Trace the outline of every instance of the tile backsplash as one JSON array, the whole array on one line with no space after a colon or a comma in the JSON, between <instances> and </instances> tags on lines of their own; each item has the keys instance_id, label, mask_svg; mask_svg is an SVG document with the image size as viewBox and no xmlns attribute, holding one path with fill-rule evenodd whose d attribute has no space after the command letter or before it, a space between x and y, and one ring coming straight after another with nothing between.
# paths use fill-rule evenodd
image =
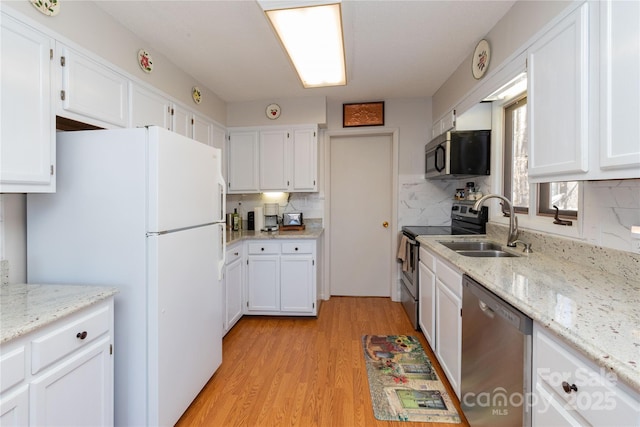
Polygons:
<instances>
[{"instance_id":1,"label":"tile backsplash","mask_svg":"<svg viewBox=\"0 0 640 427\"><path fill-rule=\"evenodd\" d=\"M473 181L477 189L485 194L489 192L489 177L477 177L466 180L425 180L423 174L417 175L399 175L399 195L398 212L399 228L408 225L419 225L432 226L449 225L452 203L457 188L464 188L466 181Z\"/></svg>"}]
</instances>

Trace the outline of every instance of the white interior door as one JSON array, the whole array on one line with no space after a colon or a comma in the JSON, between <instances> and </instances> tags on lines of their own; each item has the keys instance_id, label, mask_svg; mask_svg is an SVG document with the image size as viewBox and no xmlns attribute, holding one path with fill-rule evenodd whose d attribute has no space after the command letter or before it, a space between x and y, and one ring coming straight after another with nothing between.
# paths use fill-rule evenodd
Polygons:
<instances>
[{"instance_id":1,"label":"white interior door","mask_svg":"<svg viewBox=\"0 0 640 427\"><path fill-rule=\"evenodd\" d=\"M330 217L330 277L331 295L366 296L391 296L391 277L392 207L393 135L356 135L354 136L333 136L330 141L330 192L331 196Z\"/></svg>"}]
</instances>

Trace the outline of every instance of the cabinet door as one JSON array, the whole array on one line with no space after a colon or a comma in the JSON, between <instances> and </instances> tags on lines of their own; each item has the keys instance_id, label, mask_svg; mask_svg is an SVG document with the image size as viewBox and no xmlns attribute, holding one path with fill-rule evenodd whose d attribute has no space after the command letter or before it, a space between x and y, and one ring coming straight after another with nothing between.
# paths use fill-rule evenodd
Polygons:
<instances>
[{"instance_id":1,"label":"cabinet door","mask_svg":"<svg viewBox=\"0 0 640 427\"><path fill-rule=\"evenodd\" d=\"M318 156L317 139L317 130L314 128L296 129L292 130L293 136L291 143L292 159L292 182L290 187L292 191L317 191L317 160Z\"/></svg>"},{"instance_id":2,"label":"cabinet door","mask_svg":"<svg viewBox=\"0 0 640 427\"><path fill-rule=\"evenodd\" d=\"M55 192L54 166L55 162L55 123L53 118L51 85L52 65L52 55L55 44L52 39L14 20L6 14L1 13L0 58L1 127L0 162L0 192Z\"/></svg>"},{"instance_id":3,"label":"cabinet door","mask_svg":"<svg viewBox=\"0 0 640 427\"><path fill-rule=\"evenodd\" d=\"M4 394L0 398L0 424L4 427L23 427L28 425L29 415L29 401L28 384L24 384L15 390Z\"/></svg>"},{"instance_id":4,"label":"cabinet door","mask_svg":"<svg viewBox=\"0 0 640 427\"><path fill-rule=\"evenodd\" d=\"M203 117L196 114L192 114L192 138L197 141L212 146L212 142L211 133L212 123Z\"/></svg>"},{"instance_id":5,"label":"cabinet door","mask_svg":"<svg viewBox=\"0 0 640 427\"><path fill-rule=\"evenodd\" d=\"M586 173L588 169L588 81L589 75L588 50L588 3L586 3L559 23L532 46L528 52L528 83L529 177L537 181L556 180L564 174Z\"/></svg>"},{"instance_id":6,"label":"cabinet door","mask_svg":"<svg viewBox=\"0 0 640 427\"><path fill-rule=\"evenodd\" d=\"M63 45L60 47L62 72L62 85L63 91L60 95L61 101L61 108L60 115L73 119L83 121L83 118L92 118L108 124L112 124L121 127L126 127L129 119L128 108L129 104L128 89L128 79L107 67L102 63L95 61L68 47Z\"/></svg>"},{"instance_id":7,"label":"cabinet door","mask_svg":"<svg viewBox=\"0 0 640 427\"><path fill-rule=\"evenodd\" d=\"M171 108L169 100L160 94L132 84L131 121L131 127L140 127L154 125L171 130L170 113Z\"/></svg>"},{"instance_id":8,"label":"cabinet door","mask_svg":"<svg viewBox=\"0 0 640 427\"><path fill-rule=\"evenodd\" d=\"M110 353L111 339L108 335L84 350L67 359L62 363L47 371L32 382L30 390L30 425L83 426L113 425L113 359Z\"/></svg>"},{"instance_id":9,"label":"cabinet door","mask_svg":"<svg viewBox=\"0 0 640 427\"><path fill-rule=\"evenodd\" d=\"M434 274L423 262L419 262L419 325L427 341L432 349L436 349L435 332L436 311L435 300L435 291L436 283Z\"/></svg>"},{"instance_id":10,"label":"cabinet door","mask_svg":"<svg viewBox=\"0 0 640 427\"><path fill-rule=\"evenodd\" d=\"M289 189L290 179L288 172L289 165L288 156L288 149L289 131L285 130L260 131L259 156L259 164L260 178L259 187L261 191L286 191Z\"/></svg>"},{"instance_id":11,"label":"cabinet door","mask_svg":"<svg viewBox=\"0 0 640 427\"><path fill-rule=\"evenodd\" d=\"M242 287L242 260L238 258L238 260L226 266L225 282L226 292L226 301L225 319L226 331L230 330L241 317L243 312Z\"/></svg>"},{"instance_id":12,"label":"cabinet door","mask_svg":"<svg viewBox=\"0 0 640 427\"><path fill-rule=\"evenodd\" d=\"M228 141L228 167L227 171L228 175L228 193L258 192L258 131L230 131Z\"/></svg>"},{"instance_id":13,"label":"cabinet door","mask_svg":"<svg viewBox=\"0 0 640 427\"><path fill-rule=\"evenodd\" d=\"M315 300L314 296L315 282L315 271L313 257L300 255L288 256L281 256L281 280L280 284L281 304L281 311L286 312L303 312L313 314L315 310Z\"/></svg>"},{"instance_id":14,"label":"cabinet door","mask_svg":"<svg viewBox=\"0 0 640 427\"><path fill-rule=\"evenodd\" d=\"M460 397L461 342L462 338L461 333L461 307L462 309L461 299L456 295L438 279L436 281L436 314L437 318L436 323L436 354L445 373L456 394Z\"/></svg>"},{"instance_id":15,"label":"cabinet door","mask_svg":"<svg viewBox=\"0 0 640 427\"><path fill-rule=\"evenodd\" d=\"M248 311L280 311L280 290L279 255L276 256L250 256L248 260L248 274L247 278L248 290Z\"/></svg>"},{"instance_id":16,"label":"cabinet door","mask_svg":"<svg viewBox=\"0 0 640 427\"><path fill-rule=\"evenodd\" d=\"M181 135L191 138L193 134L192 129L191 114L185 109L176 105L172 105L172 115L171 119L172 125L171 130Z\"/></svg>"},{"instance_id":17,"label":"cabinet door","mask_svg":"<svg viewBox=\"0 0 640 427\"><path fill-rule=\"evenodd\" d=\"M600 167L605 170L626 169L628 173L612 171L617 175L607 175L608 178L628 178L640 176L640 144L637 139L640 134L640 64L640 1L601 1L600 5L601 17L601 104L601 114Z\"/></svg>"}]
</instances>

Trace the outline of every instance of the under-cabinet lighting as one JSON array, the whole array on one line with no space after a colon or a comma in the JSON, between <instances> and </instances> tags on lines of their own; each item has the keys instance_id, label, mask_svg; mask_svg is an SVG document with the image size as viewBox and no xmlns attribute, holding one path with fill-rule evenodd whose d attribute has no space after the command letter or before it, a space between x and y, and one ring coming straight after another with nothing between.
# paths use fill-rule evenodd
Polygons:
<instances>
[{"instance_id":1,"label":"under-cabinet lighting","mask_svg":"<svg viewBox=\"0 0 640 427\"><path fill-rule=\"evenodd\" d=\"M510 81L495 91L487 97L482 100L485 101L493 101L513 98L515 96L526 91L527 87L527 76L526 72L520 74Z\"/></svg>"},{"instance_id":2,"label":"under-cabinet lighting","mask_svg":"<svg viewBox=\"0 0 640 427\"><path fill-rule=\"evenodd\" d=\"M274 199L278 199L283 197L285 193L283 192L265 192L263 193L265 197L265 198Z\"/></svg>"},{"instance_id":3,"label":"under-cabinet lighting","mask_svg":"<svg viewBox=\"0 0 640 427\"><path fill-rule=\"evenodd\" d=\"M258 0L294 66L302 83L305 88L346 85L346 71L341 12L341 6L339 2L334 1L329 4L325 1L272 1Z\"/></svg>"}]
</instances>

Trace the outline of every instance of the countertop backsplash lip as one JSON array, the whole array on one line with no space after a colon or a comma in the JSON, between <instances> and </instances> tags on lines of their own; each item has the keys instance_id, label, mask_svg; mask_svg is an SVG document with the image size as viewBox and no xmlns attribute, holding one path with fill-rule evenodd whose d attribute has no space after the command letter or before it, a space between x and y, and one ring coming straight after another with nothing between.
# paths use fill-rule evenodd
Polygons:
<instances>
[{"instance_id":1,"label":"countertop backsplash lip","mask_svg":"<svg viewBox=\"0 0 640 427\"><path fill-rule=\"evenodd\" d=\"M569 238L538 232L526 229L520 229L519 239L527 243L531 243L533 251L551 258L560 259L570 262L575 263L626 279L640 283L640 255L629 251L625 251L603 247ZM503 243L508 233L508 227L503 225L489 222L487 226L487 237L491 240Z\"/></svg>"}]
</instances>

